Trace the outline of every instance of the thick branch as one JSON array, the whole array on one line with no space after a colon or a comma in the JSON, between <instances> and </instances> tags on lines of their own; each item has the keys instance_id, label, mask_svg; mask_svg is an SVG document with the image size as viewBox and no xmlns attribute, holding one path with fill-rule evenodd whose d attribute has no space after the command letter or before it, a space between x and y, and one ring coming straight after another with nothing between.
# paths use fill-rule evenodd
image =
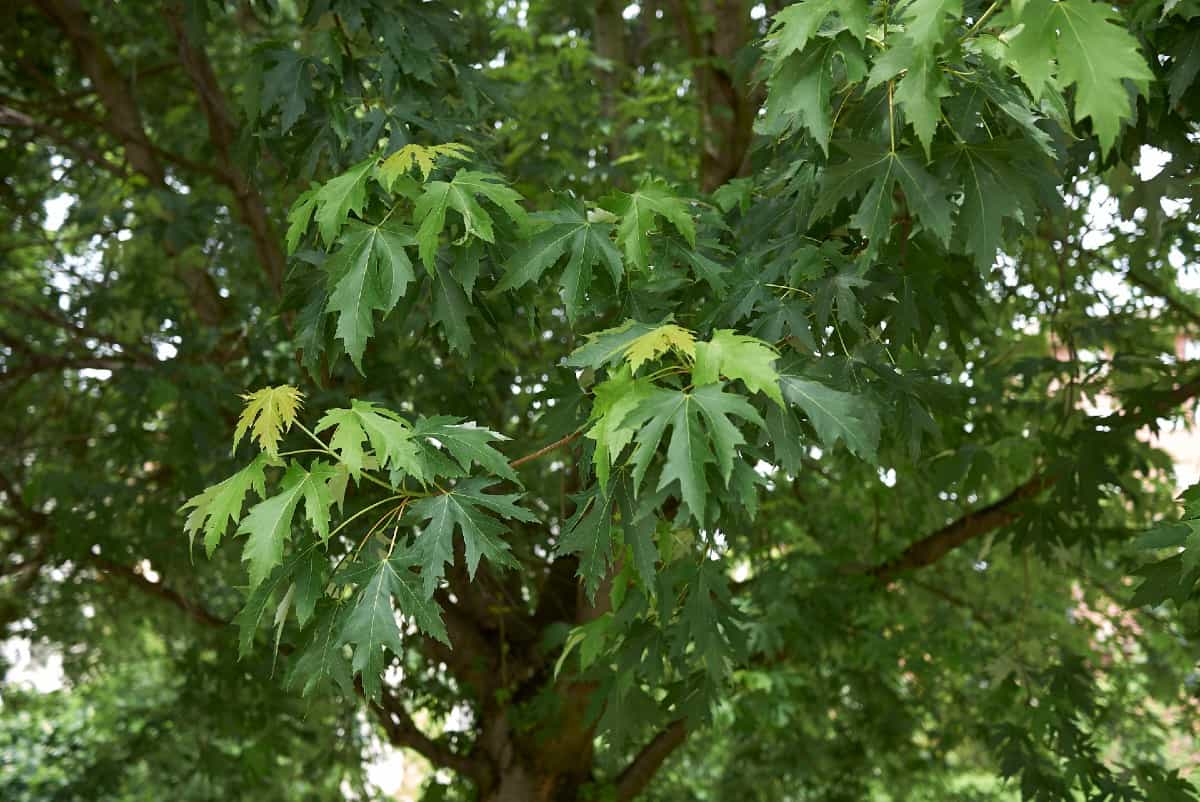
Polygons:
<instances>
[{"instance_id":1,"label":"thick branch","mask_svg":"<svg viewBox=\"0 0 1200 802\"><path fill-rule=\"evenodd\" d=\"M639 753L624 770L617 780L615 798L617 802L630 802L642 792L667 758L687 739L688 731L685 721L677 720L657 734Z\"/></svg>"},{"instance_id":2,"label":"thick branch","mask_svg":"<svg viewBox=\"0 0 1200 802\"><path fill-rule=\"evenodd\" d=\"M203 47L193 42L187 32L183 9L179 4L171 3L165 7L164 13L178 45L180 59L197 92L200 105L207 121L210 137L223 180L233 193L241 218L250 230L257 256L267 274L268 282L277 296L281 293L285 262L280 244L271 224L263 198L244 174L237 168L232 157L232 149L236 135L236 130L225 99Z\"/></svg>"},{"instance_id":3,"label":"thick branch","mask_svg":"<svg viewBox=\"0 0 1200 802\"><path fill-rule=\"evenodd\" d=\"M1039 474L1026 481L1000 500L967 514L908 546L899 556L882 564L868 569L868 573L883 582L889 581L900 574L935 563L947 553L969 541L1015 521L1021 516L1016 508L1023 502L1036 496L1054 483L1054 478Z\"/></svg>"},{"instance_id":4,"label":"thick branch","mask_svg":"<svg viewBox=\"0 0 1200 802\"><path fill-rule=\"evenodd\" d=\"M106 121L107 128L124 143L127 158L131 166L157 184L164 183L165 172L146 136L140 112L124 79L97 39L78 0L37 0L37 5L59 28L69 41L82 68L90 79L108 114Z\"/></svg>"},{"instance_id":5,"label":"thick branch","mask_svg":"<svg viewBox=\"0 0 1200 802\"><path fill-rule=\"evenodd\" d=\"M393 746L412 749L427 759L436 767L449 769L474 781L479 785L486 784L486 762L473 760L452 751L448 744L433 739L421 731L397 697L384 690L380 702L369 702L370 708L375 713Z\"/></svg>"},{"instance_id":6,"label":"thick branch","mask_svg":"<svg viewBox=\"0 0 1200 802\"><path fill-rule=\"evenodd\" d=\"M106 110L106 117L101 123L124 145L127 162L156 186L166 187L166 174L155 147L146 134L139 108L130 87L96 36L86 12L77 0L37 0L38 7L63 33L71 45L81 67L92 83ZM201 266L179 264L178 268L180 277L191 297L197 316L207 325L218 325L223 317L224 305L211 276ZM179 250L164 239L163 246L169 257L177 260L180 256Z\"/></svg>"}]
</instances>

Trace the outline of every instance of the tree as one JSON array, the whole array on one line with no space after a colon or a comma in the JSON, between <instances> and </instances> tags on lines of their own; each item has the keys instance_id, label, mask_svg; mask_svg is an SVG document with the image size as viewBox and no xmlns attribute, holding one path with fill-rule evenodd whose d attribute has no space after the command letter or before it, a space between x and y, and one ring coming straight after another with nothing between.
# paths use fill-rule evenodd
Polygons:
<instances>
[{"instance_id":1,"label":"tree","mask_svg":"<svg viewBox=\"0 0 1200 802\"><path fill-rule=\"evenodd\" d=\"M429 798L502 800L763 799L1196 799L1169 742L1196 732L1185 676L1193 663L1199 510L1173 510L1171 462L1146 435L1184 417L1200 390L1200 372L1180 347L1200 320L1180 267L1195 259L1200 28L1195 0L1013 0L867 0L457 3L362 0L148 4L39 0L6 9L0 70L6 292L1 300L0 598L7 629L61 648L72 689L63 709L20 696L0 738L40 720L77 728L77 699L100 698L98 721L123 721L110 700L133 700L146 729L89 733L72 771L102 770L111 799L133 798L142 776L190 798L325 798L342 784L368 795L361 763L373 733L430 761ZM128 757L147 732L156 749L135 764Z\"/></svg>"}]
</instances>

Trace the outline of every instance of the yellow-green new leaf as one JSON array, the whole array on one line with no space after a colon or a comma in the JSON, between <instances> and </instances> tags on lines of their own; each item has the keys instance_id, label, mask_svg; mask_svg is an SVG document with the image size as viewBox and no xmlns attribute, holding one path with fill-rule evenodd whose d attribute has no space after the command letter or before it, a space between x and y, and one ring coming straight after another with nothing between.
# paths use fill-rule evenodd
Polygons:
<instances>
[{"instance_id":1,"label":"yellow-green new leaf","mask_svg":"<svg viewBox=\"0 0 1200 802\"><path fill-rule=\"evenodd\" d=\"M695 337L689 330L674 324L664 324L636 338L626 346L624 353L625 358L633 372L637 371L641 365L648 361L657 359L669 351L673 350L689 359L695 358Z\"/></svg>"},{"instance_id":2,"label":"yellow-green new leaf","mask_svg":"<svg viewBox=\"0 0 1200 802\"><path fill-rule=\"evenodd\" d=\"M233 452L247 431L265 453L273 457L278 456L278 447L283 435L295 422L297 414L302 404L303 394L295 387L288 384L274 387L266 387L240 397L246 402L235 429L233 441Z\"/></svg>"}]
</instances>

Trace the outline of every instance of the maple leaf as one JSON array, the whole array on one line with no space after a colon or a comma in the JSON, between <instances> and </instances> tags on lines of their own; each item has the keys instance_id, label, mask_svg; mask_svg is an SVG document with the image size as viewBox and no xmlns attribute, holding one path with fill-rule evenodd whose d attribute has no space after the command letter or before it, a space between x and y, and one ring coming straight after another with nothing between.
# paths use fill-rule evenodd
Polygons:
<instances>
[{"instance_id":1,"label":"maple leaf","mask_svg":"<svg viewBox=\"0 0 1200 802\"><path fill-rule=\"evenodd\" d=\"M1008 62L1037 98L1042 96L1054 74L1053 63L1058 64L1057 81L1062 89L1075 85L1074 118L1076 123L1089 116L1103 150L1108 151L1114 144L1122 122L1131 117L1133 112L1124 82L1129 80L1145 95L1153 75L1138 51L1138 42L1128 31L1110 21L1119 17L1110 5L1092 0L1029 0L1014 8L1010 21L1020 28L1008 39Z\"/></svg>"},{"instance_id":2,"label":"maple leaf","mask_svg":"<svg viewBox=\"0 0 1200 802\"><path fill-rule=\"evenodd\" d=\"M306 516L322 540L329 537L330 508L334 502L327 483L337 475L336 469L329 464L317 460L308 471L298 463L291 463L281 483L279 493L256 504L242 521L236 533L248 535L242 560L249 563L250 588L255 588L270 575L273 568L282 562L284 544L290 537L293 516L300 501L304 499Z\"/></svg>"},{"instance_id":3,"label":"maple leaf","mask_svg":"<svg viewBox=\"0 0 1200 802\"><path fill-rule=\"evenodd\" d=\"M595 423L585 432L584 436L597 442L593 454L593 460L601 491L606 492L611 466L635 435L637 428L625 425L625 419L654 389L654 384L647 379L634 379L629 366L623 366L605 381L594 387L595 400L590 418Z\"/></svg>"},{"instance_id":4,"label":"maple leaf","mask_svg":"<svg viewBox=\"0 0 1200 802\"><path fill-rule=\"evenodd\" d=\"M443 266L437 266L431 289L433 296L433 318L442 328L447 341L452 350L467 355L474 341L468 320L473 309L471 300L450 272Z\"/></svg>"},{"instance_id":5,"label":"maple leaf","mask_svg":"<svg viewBox=\"0 0 1200 802\"><path fill-rule=\"evenodd\" d=\"M709 342L698 342L695 347L695 362L692 372L693 384L700 385L714 383L722 376L732 379L740 379L752 392L762 392L782 407L783 401L779 386L779 375L773 366L780 354L770 345L756 338L737 334L731 330L715 330Z\"/></svg>"},{"instance_id":6,"label":"maple leaf","mask_svg":"<svg viewBox=\"0 0 1200 802\"><path fill-rule=\"evenodd\" d=\"M565 526L565 533L557 545L557 551L564 554L578 554L577 576L583 579L589 599L594 602L597 591L605 576L612 549L612 516L615 500L614 495L602 493L598 487L595 492L587 496L577 504L577 510Z\"/></svg>"},{"instance_id":7,"label":"maple leaf","mask_svg":"<svg viewBox=\"0 0 1200 802\"><path fill-rule=\"evenodd\" d=\"M245 496L251 489L260 497L265 497L265 468L270 462L270 456L261 452L251 463L233 475L192 497L182 506L180 510L192 509L185 522L185 530L189 537L189 550L196 534L203 529L205 550L209 558L213 554L229 524L239 520Z\"/></svg>"},{"instance_id":8,"label":"maple leaf","mask_svg":"<svg viewBox=\"0 0 1200 802\"><path fill-rule=\"evenodd\" d=\"M496 482L488 478L466 479L444 493L420 499L410 505L409 510L419 520L426 520L428 524L417 537L411 554L420 568L426 597L431 596L444 574L445 565L453 565L453 535L457 527L464 541L468 573L473 578L482 557L499 567L516 565L507 543L499 538L508 528L484 511L489 510L504 517L534 523L537 517L514 504L520 495L487 494L482 492Z\"/></svg>"},{"instance_id":9,"label":"maple leaf","mask_svg":"<svg viewBox=\"0 0 1200 802\"><path fill-rule=\"evenodd\" d=\"M323 578L328 566L324 558L316 551L315 544L299 551L286 561L272 570L268 578L254 588L233 621L239 627L239 659L244 658L252 649L255 636L272 598L291 586L286 599L290 607L294 603L299 623L302 628L311 615L318 599L323 595Z\"/></svg>"},{"instance_id":10,"label":"maple leaf","mask_svg":"<svg viewBox=\"0 0 1200 802\"><path fill-rule=\"evenodd\" d=\"M794 54L776 65L771 79L764 115L756 124L756 131L771 136L782 136L795 129L806 128L824 152L828 154L833 112L830 100L836 77L835 68L840 60L846 82L855 83L867 75L867 69L860 45L844 36L825 40L801 54Z\"/></svg>"},{"instance_id":11,"label":"maple leaf","mask_svg":"<svg viewBox=\"0 0 1200 802\"><path fill-rule=\"evenodd\" d=\"M478 195L484 197L501 208L522 228L527 224L527 215L517 202L522 198L517 192L506 186L497 175L463 169L458 171L450 182L438 181L428 182L414 207L413 218L418 227L416 235L420 257L430 274L434 274L435 260L441 233L445 227L447 210L452 209L462 217L464 233L459 243L473 236L488 242L495 242L493 217L475 200Z\"/></svg>"},{"instance_id":12,"label":"maple leaf","mask_svg":"<svg viewBox=\"0 0 1200 802\"><path fill-rule=\"evenodd\" d=\"M574 322L584 302L596 266L601 263L607 268L615 286L620 286L623 271L620 255L611 241L612 224L590 221L581 207L572 207L554 212L535 216L534 221L551 224L534 236L507 260L504 276L496 291L510 290L538 280L543 273L569 252L570 256L559 281L569 321Z\"/></svg>"},{"instance_id":13,"label":"maple leaf","mask_svg":"<svg viewBox=\"0 0 1200 802\"><path fill-rule=\"evenodd\" d=\"M844 441L848 449L856 455L869 461L875 461L880 432L880 419L875 405L862 397L833 389L821 383L785 373L780 381L784 398L804 411L821 441L827 448L831 448L840 440Z\"/></svg>"},{"instance_id":14,"label":"maple leaf","mask_svg":"<svg viewBox=\"0 0 1200 802\"><path fill-rule=\"evenodd\" d=\"M310 58L288 48L276 48L268 52L268 59L274 62L273 66L263 72L261 90L258 100L263 110L278 107L280 114L280 133L287 133L304 113L313 94L313 84L307 68L311 63Z\"/></svg>"},{"instance_id":15,"label":"maple leaf","mask_svg":"<svg viewBox=\"0 0 1200 802\"><path fill-rule=\"evenodd\" d=\"M663 218L669 221L694 249L696 239L695 224L692 218L686 201L672 193L665 184L650 182L629 194L621 194L617 210L621 217L617 230L617 240L623 245L626 258L629 263L643 270L649 267L650 236L655 232L658 219Z\"/></svg>"},{"instance_id":16,"label":"maple leaf","mask_svg":"<svg viewBox=\"0 0 1200 802\"><path fill-rule=\"evenodd\" d=\"M787 6L775 14L768 32L766 46L774 59L781 60L792 54L804 51L809 41L835 12L843 25L862 43L865 39L870 11L865 0L804 0Z\"/></svg>"},{"instance_id":17,"label":"maple leaf","mask_svg":"<svg viewBox=\"0 0 1200 802\"><path fill-rule=\"evenodd\" d=\"M351 214L360 215L366 202L367 181L376 162L376 158L372 157L358 163L342 174L326 182L316 193L313 199L316 206L315 216L320 234L325 243L332 244Z\"/></svg>"},{"instance_id":18,"label":"maple leaf","mask_svg":"<svg viewBox=\"0 0 1200 802\"><path fill-rule=\"evenodd\" d=\"M386 159L380 166L378 171L382 186L389 192L398 177L407 173L415 166L421 171L423 181L427 181L434 168L436 158L443 157L466 161L473 149L467 145L453 142L429 146L412 143L405 145Z\"/></svg>"},{"instance_id":19,"label":"maple leaf","mask_svg":"<svg viewBox=\"0 0 1200 802\"><path fill-rule=\"evenodd\" d=\"M317 194L320 188L315 185L299 195L289 210L287 217L289 225L285 237L288 255L293 254L308 228L314 210L317 204Z\"/></svg>"},{"instance_id":20,"label":"maple leaf","mask_svg":"<svg viewBox=\"0 0 1200 802\"><path fill-rule=\"evenodd\" d=\"M367 341L374 333L374 313L381 310L385 315L395 307L414 278L413 269L405 248L413 243L412 235L403 229L378 226L353 225L350 232L341 238L342 247L328 258L325 264L332 286L325 313L337 315L336 336L344 342L346 351L358 370L362 372L361 360Z\"/></svg>"},{"instance_id":21,"label":"maple leaf","mask_svg":"<svg viewBox=\"0 0 1200 802\"><path fill-rule=\"evenodd\" d=\"M411 556L402 552L380 558L365 557L345 570L337 579L340 584L359 585L338 636L338 644L353 644L352 672L361 674L364 691L368 699L377 699L381 690L380 677L385 667L386 649L399 655L404 647L393 607L393 598L399 612L414 623L419 629L442 643L449 645L449 640L439 607L421 592L419 577L410 570L413 564Z\"/></svg>"},{"instance_id":22,"label":"maple leaf","mask_svg":"<svg viewBox=\"0 0 1200 802\"><path fill-rule=\"evenodd\" d=\"M390 467L397 478L408 474L423 483L429 480L418 452L418 443L408 422L398 414L369 402L353 399L350 408L339 408L328 410L318 423L314 431L320 433L330 428L334 430L329 445L356 480L361 477L368 456L362 446L369 441L377 465L382 468Z\"/></svg>"},{"instance_id":23,"label":"maple leaf","mask_svg":"<svg viewBox=\"0 0 1200 802\"><path fill-rule=\"evenodd\" d=\"M629 345L642 336L655 330L655 326L631 320L627 320L619 326L609 329L587 334L585 344L576 349L564 360L564 364L572 367L597 369L621 361Z\"/></svg>"},{"instance_id":24,"label":"maple leaf","mask_svg":"<svg viewBox=\"0 0 1200 802\"><path fill-rule=\"evenodd\" d=\"M689 330L674 324L663 324L641 335L629 342L624 351L624 356L632 371L636 372L646 361L657 359L669 351L673 350L689 359L695 358L695 337Z\"/></svg>"},{"instance_id":25,"label":"maple leaf","mask_svg":"<svg viewBox=\"0 0 1200 802\"><path fill-rule=\"evenodd\" d=\"M681 496L697 522L703 523L708 491L704 466L716 462L726 486L731 475L738 446L746 442L740 430L729 418L735 416L761 427L765 425L756 410L741 396L723 392L721 384L707 384L689 392L654 388L624 421L624 425L638 429L635 448L631 458L634 489L641 484L667 428L673 428L666 459L657 487L661 490L676 480L679 484Z\"/></svg>"},{"instance_id":26,"label":"maple leaf","mask_svg":"<svg viewBox=\"0 0 1200 802\"><path fill-rule=\"evenodd\" d=\"M987 152L961 143L954 150L958 175L963 178L963 197L960 213L959 229L963 234L967 248L974 254L977 267L984 273L991 268L1003 243L1003 224L1005 219L1020 221L1024 212L1035 208L1035 203L1013 170Z\"/></svg>"},{"instance_id":27,"label":"maple leaf","mask_svg":"<svg viewBox=\"0 0 1200 802\"><path fill-rule=\"evenodd\" d=\"M870 240L867 256L875 255L890 236L893 213L893 192L898 183L915 218L944 244L948 244L952 231L952 207L947 197L949 193L939 180L925 170L917 159L908 154L878 147L842 144L852 158L825 169L820 189L810 220L819 220L834 209L844 199L855 196L866 186L870 186L852 219L852 224Z\"/></svg>"},{"instance_id":28,"label":"maple leaf","mask_svg":"<svg viewBox=\"0 0 1200 802\"><path fill-rule=\"evenodd\" d=\"M278 446L283 434L294 424L304 395L295 387L288 384L274 387L265 387L240 397L246 402L235 428L232 451L236 451L237 446L245 433L250 430L252 439L256 440L263 451L273 457L278 455Z\"/></svg>"},{"instance_id":29,"label":"maple leaf","mask_svg":"<svg viewBox=\"0 0 1200 802\"><path fill-rule=\"evenodd\" d=\"M461 418L437 416L419 420L413 429L413 434L433 446L447 450L464 472L470 471L472 465L477 464L490 474L509 479L519 484L519 477L509 465L506 457L489 443L506 440L506 436L470 423L463 423Z\"/></svg>"}]
</instances>

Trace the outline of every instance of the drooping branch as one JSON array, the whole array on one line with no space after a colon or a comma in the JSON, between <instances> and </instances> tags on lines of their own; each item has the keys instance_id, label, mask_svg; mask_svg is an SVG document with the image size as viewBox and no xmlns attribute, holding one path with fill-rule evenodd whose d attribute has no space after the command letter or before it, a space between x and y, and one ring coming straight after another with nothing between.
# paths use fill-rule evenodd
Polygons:
<instances>
[{"instance_id":1,"label":"drooping branch","mask_svg":"<svg viewBox=\"0 0 1200 802\"><path fill-rule=\"evenodd\" d=\"M85 11L77 0L37 0L37 5L61 30L70 44L82 69L91 81L107 112L106 126L124 145L127 159L133 168L157 184L163 183L165 175L162 165L149 143L139 109L125 80L92 30Z\"/></svg>"},{"instance_id":2,"label":"drooping branch","mask_svg":"<svg viewBox=\"0 0 1200 802\"><path fill-rule=\"evenodd\" d=\"M160 582L153 582L129 566L114 562L98 555L94 555L89 559L104 573L122 578L138 589L163 600L177 607L199 623L209 627L220 628L229 625L226 620L214 614L201 605Z\"/></svg>"},{"instance_id":3,"label":"drooping branch","mask_svg":"<svg viewBox=\"0 0 1200 802\"><path fill-rule=\"evenodd\" d=\"M619 776L616 783L615 799L619 802L630 802L642 792L667 758L686 740L689 731L684 721L677 720L655 735L632 760Z\"/></svg>"}]
</instances>

